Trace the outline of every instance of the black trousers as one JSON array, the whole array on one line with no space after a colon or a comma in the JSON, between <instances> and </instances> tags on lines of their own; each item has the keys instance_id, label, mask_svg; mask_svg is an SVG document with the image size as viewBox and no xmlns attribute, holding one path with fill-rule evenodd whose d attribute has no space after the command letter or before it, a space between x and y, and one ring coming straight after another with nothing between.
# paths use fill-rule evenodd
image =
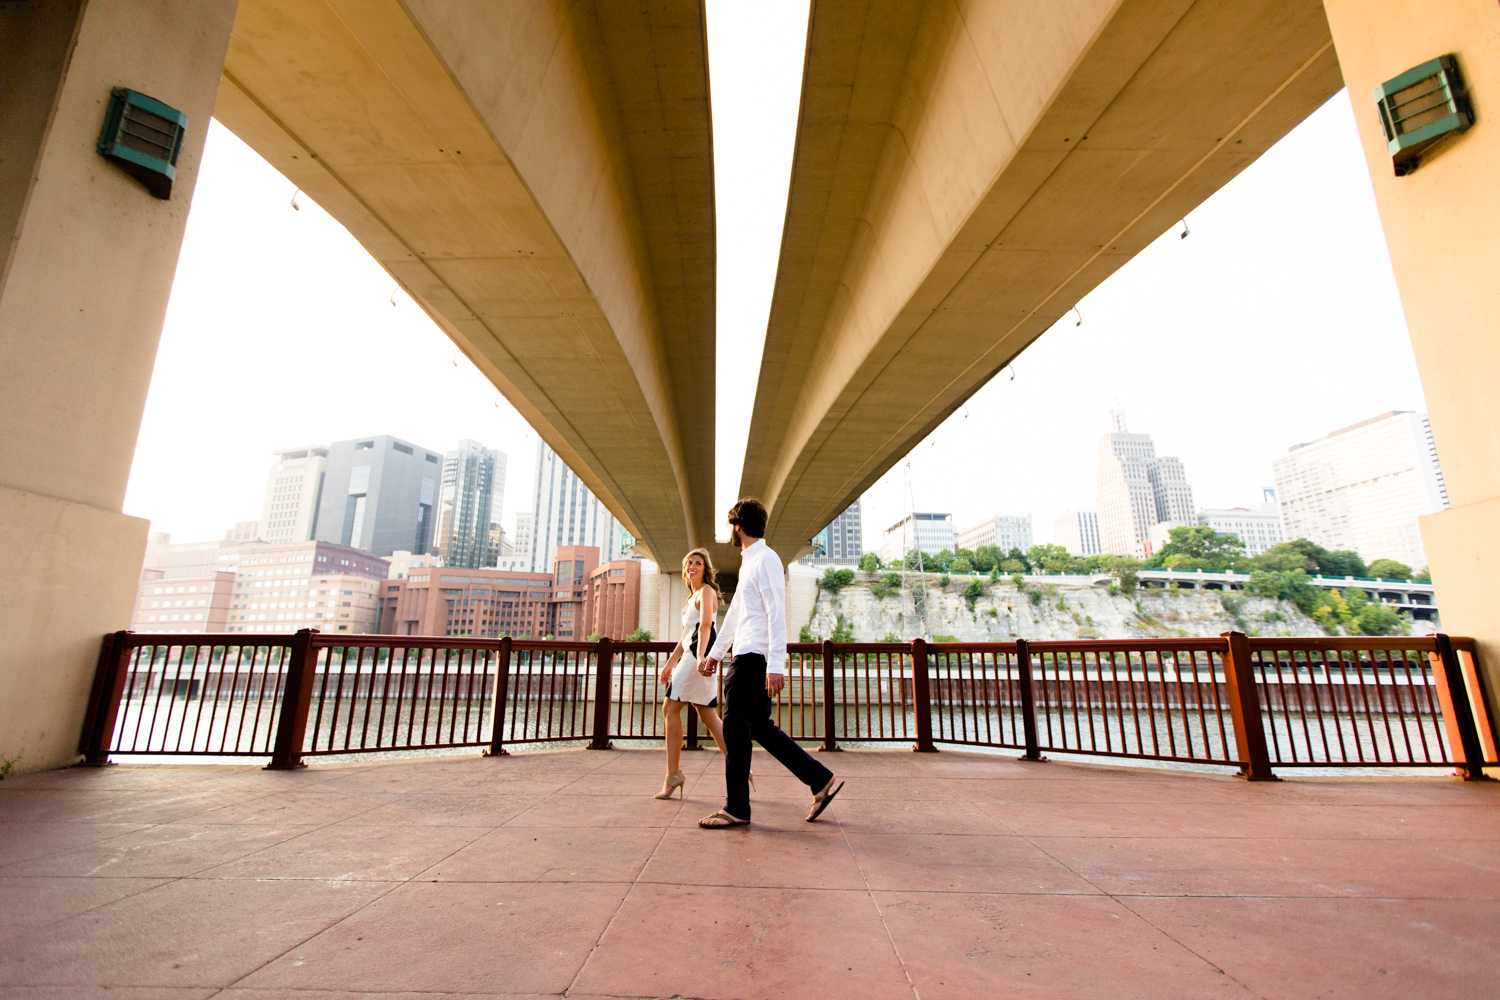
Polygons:
<instances>
[{"instance_id":1,"label":"black trousers","mask_svg":"<svg viewBox=\"0 0 1500 1000\"><path fill-rule=\"evenodd\" d=\"M751 768L751 741L756 741L816 794L822 791L833 777L832 772L814 759L771 721L772 702L765 689L766 659L760 654L737 655L724 673L725 710L722 721L727 752L726 771L727 812L738 819L751 819L748 779Z\"/></svg>"}]
</instances>

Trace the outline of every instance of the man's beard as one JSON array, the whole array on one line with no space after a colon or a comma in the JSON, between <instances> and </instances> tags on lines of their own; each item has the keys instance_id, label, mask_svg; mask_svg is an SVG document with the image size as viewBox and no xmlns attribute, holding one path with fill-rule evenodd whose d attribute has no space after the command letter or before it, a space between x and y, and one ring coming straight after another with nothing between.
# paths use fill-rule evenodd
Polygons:
<instances>
[{"instance_id":1,"label":"man's beard","mask_svg":"<svg viewBox=\"0 0 1500 1000\"><path fill-rule=\"evenodd\" d=\"M736 548L742 548L742 539L739 531L737 527L731 527L731 544Z\"/></svg>"}]
</instances>

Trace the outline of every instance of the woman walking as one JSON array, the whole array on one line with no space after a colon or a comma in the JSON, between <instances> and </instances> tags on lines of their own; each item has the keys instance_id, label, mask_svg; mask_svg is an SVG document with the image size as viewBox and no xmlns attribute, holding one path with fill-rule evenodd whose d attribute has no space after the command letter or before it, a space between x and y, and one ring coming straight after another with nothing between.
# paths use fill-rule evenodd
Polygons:
<instances>
[{"instance_id":1,"label":"woman walking","mask_svg":"<svg viewBox=\"0 0 1500 1000\"><path fill-rule=\"evenodd\" d=\"M663 711L666 735L667 775L662 790L654 797L665 800L684 785L684 778L679 766L683 734L682 708L691 703L721 751L725 751L722 724L716 709L718 700L718 682L716 677L703 675L698 669L702 650L705 655L717 637L715 618L720 593L711 559L707 550L698 547L683 558L682 575L688 587L689 595L682 612L682 637L660 672L659 681L667 685Z\"/></svg>"}]
</instances>

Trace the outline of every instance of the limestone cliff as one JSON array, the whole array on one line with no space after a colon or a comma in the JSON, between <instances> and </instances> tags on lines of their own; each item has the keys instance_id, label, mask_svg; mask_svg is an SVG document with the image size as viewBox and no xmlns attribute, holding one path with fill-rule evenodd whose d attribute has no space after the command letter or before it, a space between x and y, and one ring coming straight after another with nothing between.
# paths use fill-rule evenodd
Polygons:
<instances>
[{"instance_id":1,"label":"limestone cliff","mask_svg":"<svg viewBox=\"0 0 1500 1000\"><path fill-rule=\"evenodd\" d=\"M937 587L937 577L929 577L928 605L929 634L969 642L1050 639L1215 636L1234 629L1265 636L1323 636L1325 631L1290 602L1244 594L1194 590L1174 591L1150 590L1111 594L1106 587L1064 583L1027 582L1018 587L1009 579L989 584L971 612L962 590L969 580L957 577L946 589ZM898 589L877 597L868 581L853 583L836 593L818 592L808 630L819 639L832 638L839 615L853 632L853 641L880 641L890 637L905 638L901 621L903 602Z\"/></svg>"}]
</instances>

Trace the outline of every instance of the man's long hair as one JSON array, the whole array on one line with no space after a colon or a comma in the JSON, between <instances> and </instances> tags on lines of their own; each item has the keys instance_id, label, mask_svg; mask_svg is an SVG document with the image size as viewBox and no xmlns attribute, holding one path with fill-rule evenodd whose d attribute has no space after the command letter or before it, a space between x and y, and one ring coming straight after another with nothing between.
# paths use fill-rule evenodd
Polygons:
<instances>
[{"instance_id":1,"label":"man's long hair","mask_svg":"<svg viewBox=\"0 0 1500 1000\"><path fill-rule=\"evenodd\" d=\"M699 556L704 564L703 585L712 588L717 596L719 603L723 604L723 594L717 582L716 571L709 552L703 548L697 548L690 550L682 559L682 576L689 588L688 601L692 600L693 592L688 570L689 561L693 555Z\"/></svg>"}]
</instances>

